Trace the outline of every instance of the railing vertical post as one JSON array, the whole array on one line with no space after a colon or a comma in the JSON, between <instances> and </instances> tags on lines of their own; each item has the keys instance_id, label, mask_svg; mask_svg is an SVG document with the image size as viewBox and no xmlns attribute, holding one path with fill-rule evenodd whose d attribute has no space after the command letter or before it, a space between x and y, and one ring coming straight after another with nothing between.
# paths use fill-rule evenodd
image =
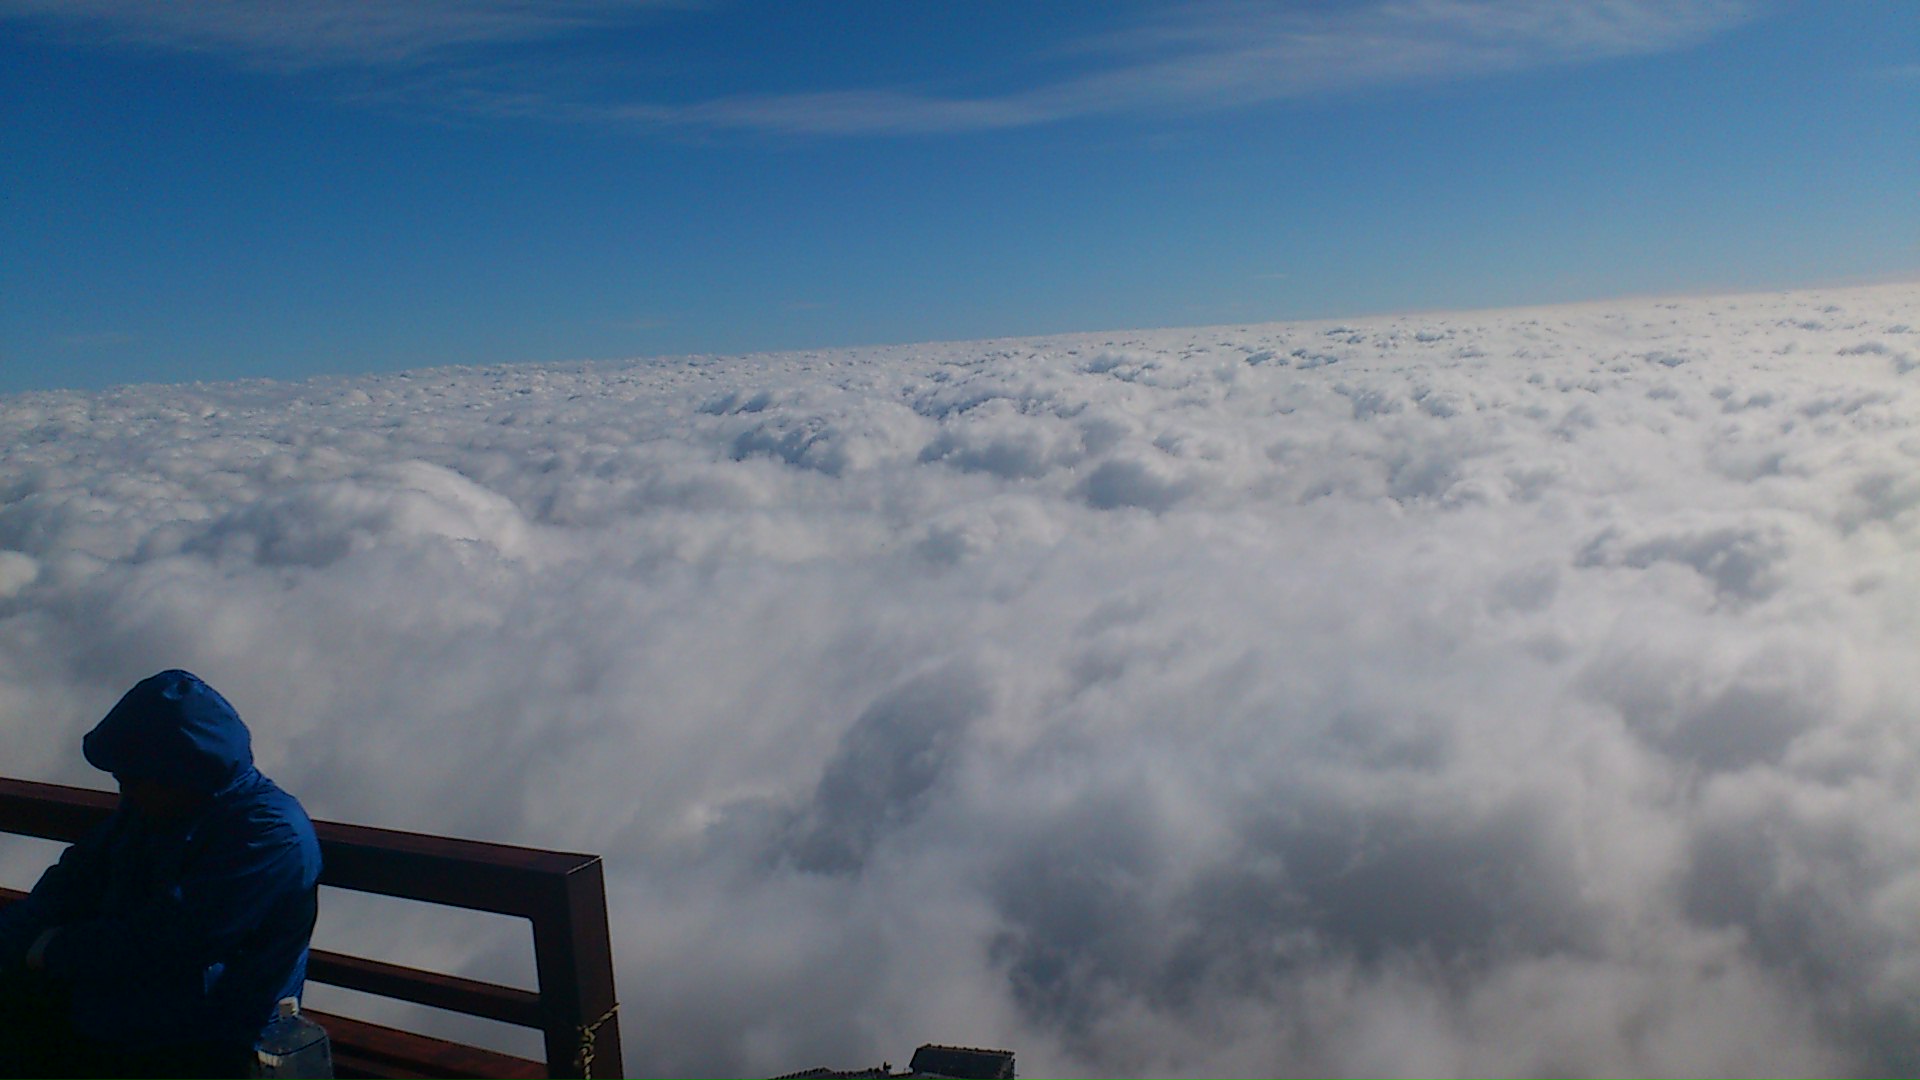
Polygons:
<instances>
[{"instance_id":1,"label":"railing vertical post","mask_svg":"<svg viewBox=\"0 0 1920 1080\"><path fill-rule=\"evenodd\" d=\"M533 918L539 994L546 1017L544 1031L550 1075L557 1077L611 1077L624 1076L602 864L597 858L568 874L548 905Z\"/></svg>"}]
</instances>

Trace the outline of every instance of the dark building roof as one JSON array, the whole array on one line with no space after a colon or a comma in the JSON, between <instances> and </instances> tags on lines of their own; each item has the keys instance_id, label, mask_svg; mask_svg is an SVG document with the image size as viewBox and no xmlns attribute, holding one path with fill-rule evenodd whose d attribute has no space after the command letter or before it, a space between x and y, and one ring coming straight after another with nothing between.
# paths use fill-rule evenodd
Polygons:
<instances>
[{"instance_id":1,"label":"dark building roof","mask_svg":"<svg viewBox=\"0 0 1920 1080\"><path fill-rule=\"evenodd\" d=\"M773 1080L895 1080L924 1077L945 1080L1012 1080L1016 1077L1014 1052L1003 1050L955 1047L926 1044L916 1050L906 1071L896 1073L888 1063L862 1070L837 1070L819 1067L786 1074Z\"/></svg>"},{"instance_id":2,"label":"dark building roof","mask_svg":"<svg viewBox=\"0 0 1920 1080\"><path fill-rule=\"evenodd\" d=\"M1012 1080L1015 1076L1015 1054L1005 1050L940 1046L928 1044L916 1049L909 1065L910 1074L964 1080Z\"/></svg>"}]
</instances>

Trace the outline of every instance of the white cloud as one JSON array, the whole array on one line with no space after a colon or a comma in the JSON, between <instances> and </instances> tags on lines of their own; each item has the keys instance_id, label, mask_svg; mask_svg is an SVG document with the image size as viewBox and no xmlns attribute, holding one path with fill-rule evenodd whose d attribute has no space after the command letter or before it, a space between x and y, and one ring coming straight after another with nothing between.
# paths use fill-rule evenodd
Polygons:
<instances>
[{"instance_id":1,"label":"white cloud","mask_svg":"<svg viewBox=\"0 0 1920 1080\"><path fill-rule=\"evenodd\" d=\"M399 77L383 90L355 94L469 112L667 127L720 128L815 136L888 135L987 130L1058 122L1082 117L1215 111L1351 89L1453 79L1669 51L1697 43L1752 17L1750 4L1736 0L1571 0L1546 5L1526 0L1388 0L1321 8L1241 2L1178 3L1163 6L1121 27L1033 59L1053 74L989 92L944 92L925 86L847 85L768 93L725 93L686 103L586 95L555 80L553 65L528 64L508 50L541 45L585 32L617 32L638 12L664 4L605 0L536 4L513 0L468 0L428 5L392 3L256 5L209 1L136 6L104 0L3 0L0 14L50 21L111 41L232 56L247 64L285 71L331 68L385 69Z\"/></svg>"},{"instance_id":2,"label":"white cloud","mask_svg":"<svg viewBox=\"0 0 1920 1080\"><path fill-rule=\"evenodd\" d=\"M1745 3L1674 4L1619 2L1540 4L1524 2L1435 0L1418 3L1379 3L1325 11L1256 3L1173 4L1126 31L1082 43L1076 51L1104 62L1088 73L1067 75L1008 92L972 97L939 96L906 89L872 89L730 97L687 106L634 106L616 112L629 119L806 134L904 134L1018 127L1100 115L1220 110L1351 89L1465 77L1668 51L1695 43L1751 17Z\"/></svg>"},{"instance_id":3,"label":"white cloud","mask_svg":"<svg viewBox=\"0 0 1920 1080\"><path fill-rule=\"evenodd\" d=\"M661 0L441 0L429 5L400 0L298 0L288 3L258 4L237 0L183 0L162 4L128 3L121 0L4 0L0 15L49 21L117 43L226 55L252 65L286 71L339 67L412 67L443 58L449 50L543 41L606 26L630 11L663 6Z\"/></svg>"},{"instance_id":4,"label":"white cloud","mask_svg":"<svg viewBox=\"0 0 1920 1080\"><path fill-rule=\"evenodd\" d=\"M262 766L323 817L604 853L633 1071L744 1074L877 1063L928 1040L1015 1047L1030 1074L1911 1073L1920 977L1920 697L1910 673L1920 641L1920 429L1908 284L1827 292L591 366L455 369L349 380L22 394L0 399L0 721L11 771L101 786L77 755L78 737L132 680L177 663L220 685L253 723ZM329 941L484 977L524 979L524 931L446 932L433 918L350 918L357 900L330 896Z\"/></svg>"}]
</instances>

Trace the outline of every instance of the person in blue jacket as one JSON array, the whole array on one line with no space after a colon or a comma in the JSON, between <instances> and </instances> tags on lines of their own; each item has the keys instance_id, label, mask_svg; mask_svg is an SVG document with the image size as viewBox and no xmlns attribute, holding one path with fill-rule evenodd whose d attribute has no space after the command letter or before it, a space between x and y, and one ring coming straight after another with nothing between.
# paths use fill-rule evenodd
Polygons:
<instances>
[{"instance_id":1,"label":"person in blue jacket","mask_svg":"<svg viewBox=\"0 0 1920 1080\"><path fill-rule=\"evenodd\" d=\"M134 686L82 741L85 760L114 776L122 792L118 808L47 870L27 898L0 909L0 1075L247 1075L254 1044L282 998L301 995L322 858L312 824L298 802L254 768L248 729L221 694L189 672L170 669Z\"/></svg>"}]
</instances>

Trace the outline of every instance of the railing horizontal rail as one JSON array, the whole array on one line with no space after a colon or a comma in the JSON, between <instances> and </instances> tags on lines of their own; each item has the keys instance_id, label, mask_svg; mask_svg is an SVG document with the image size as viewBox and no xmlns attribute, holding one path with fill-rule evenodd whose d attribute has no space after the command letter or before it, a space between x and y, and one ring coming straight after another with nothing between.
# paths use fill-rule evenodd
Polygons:
<instances>
[{"instance_id":1,"label":"railing horizontal rail","mask_svg":"<svg viewBox=\"0 0 1920 1080\"><path fill-rule=\"evenodd\" d=\"M506 986L368 959L315 948L309 958L308 977L313 981L527 1027L542 1027L539 994Z\"/></svg>"},{"instance_id":2,"label":"railing horizontal rail","mask_svg":"<svg viewBox=\"0 0 1920 1080\"><path fill-rule=\"evenodd\" d=\"M118 803L118 795L107 792L0 777L0 830L57 841L73 842L106 817Z\"/></svg>"},{"instance_id":3,"label":"railing horizontal rail","mask_svg":"<svg viewBox=\"0 0 1920 1080\"><path fill-rule=\"evenodd\" d=\"M532 1078L552 1075L541 1062L482 1050L468 1045L407 1032L340 1015L315 1011L308 1014L327 1030L334 1044L335 1076ZM422 1057L429 1058L432 1064L423 1068Z\"/></svg>"}]
</instances>

